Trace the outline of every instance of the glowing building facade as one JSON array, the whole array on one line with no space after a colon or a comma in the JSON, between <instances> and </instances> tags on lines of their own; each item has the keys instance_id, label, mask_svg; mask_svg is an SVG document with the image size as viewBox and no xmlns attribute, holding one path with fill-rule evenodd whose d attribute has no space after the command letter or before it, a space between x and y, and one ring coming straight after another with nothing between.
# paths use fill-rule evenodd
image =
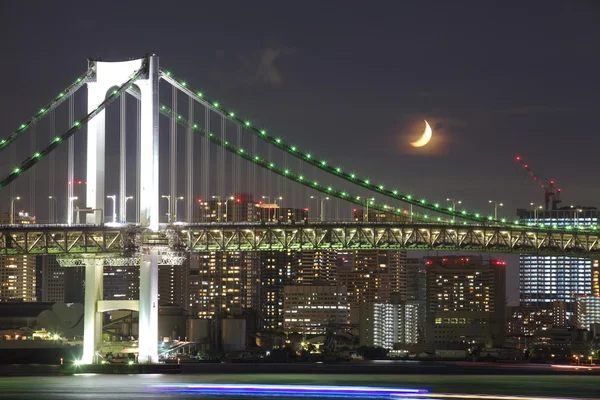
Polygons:
<instances>
[{"instance_id":1,"label":"glowing building facade","mask_svg":"<svg viewBox=\"0 0 600 400\"><path fill-rule=\"evenodd\" d=\"M506 312L505 298L506 262L497 260L483 261L482 257L464 256L449 256L447 257L428 257L425 263L426 271L426 308L427 314L426 335L428 343L434 344L436 348L442 349L450 345L475 343L488 346L502 346L505 338Z\"/></svg>"},{"instance_id":2,"label":"glowing building facade","mask_svg":"<svg viewBox=\"0 0 600 400\"><path fill-rule=\"evenodd\" d=\"M592 324L600 324L600 296L576 296L575 301L576 306L575 311L575 317L576 327L582 329L591 329Z\"/></svg>"},{"instance_id":3,"label":"glowing building facade","mask_svg":"<svg viewBox=\"0 0 600 400\"><path fill-rule=\"evenodd\" d=\"M304 285L284 286L284 331L306 334L324 334L327 326L331 324L336 325L344 325L348 323L349 317L349 308L347 302L347 292L345 287L337 286Z\"/></svg>"},{"instance_id":4,"label":"glowing building facade","mask_svg":"<svg viewBox=\"0 0 600 400\"><path fill-rule=\"evenodd\" d=\"M545 309L551 309L554 301L562 301L566 303L568 317L572 317L574 310L573 301L575 295L592 295L594 290L598 290L598 260L556 255L558 256L520 255L520 300L522 305ZM519 219L532 223L542 224L548 226L564 227L576 225L589 226L598 224L598 210L590 207L570 207L565 209L542 211L517 210Z\"/></svg>"},{"instance_id":5,"label":"glowing building facade","mask_svg":"<svg viewBox=\"0 0 600 400\"><path fill-rule=\"evenodd\" d=\"M0 256L0 301L14 301L33 302L37 301L36 294L36 263L35 256L21 255L16 255L12 256Z\"/></svg>"}]
</instances>

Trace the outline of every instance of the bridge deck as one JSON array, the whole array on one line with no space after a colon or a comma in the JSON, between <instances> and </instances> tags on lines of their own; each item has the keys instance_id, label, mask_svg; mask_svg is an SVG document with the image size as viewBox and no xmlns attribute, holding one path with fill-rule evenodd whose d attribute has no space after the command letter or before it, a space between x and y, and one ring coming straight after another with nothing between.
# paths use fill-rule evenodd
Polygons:
<instances>
[{"instance_id":1,"label":"bridge deck","mask_svg":"<svg viewBox=\"0 0 600 400\"><path fill-rule=\"evenodd\" d=\"M132 255L138 253L142 246L157 246L183 252L240 251L354 250L360 249L433 250L578 255L584 257L600 256L600 245L597 234L588 232L549 230L537 228L473 225L455 226L442 224L356 223L318 223L296 224L258 223L215 223L209 224L189 224L161 225L159 232L152 232L135 225L11 225L0 226L0 255L49 254L115 254Z\"/></svg>"}]
</instances>

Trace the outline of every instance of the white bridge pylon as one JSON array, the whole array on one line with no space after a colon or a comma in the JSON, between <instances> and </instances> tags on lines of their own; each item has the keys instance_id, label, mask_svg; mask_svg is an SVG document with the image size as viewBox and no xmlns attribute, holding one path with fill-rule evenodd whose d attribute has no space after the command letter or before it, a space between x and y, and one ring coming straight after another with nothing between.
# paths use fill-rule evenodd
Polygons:
<instances>
[{"instance_id":1,"label":"white bridge pylon","mask_svg":"<svg viewBox=\"0 0 600 400\"><path fill-rule=\"evenodd\" d=\"M105 99L108 91L115 86L120 86L129 80L132 75L143 66L144 62L148 60L148 73L137 80L134 85L140 89L141 111L141 138L138 144L140 157L136 170L140 178L140 210L139 221L142 226L154 231L158 230L159 220L159 192L158 179L159 157L159 68L158 57L154 55L141 59L119 62L88 61L94 73L87 84L88 90L88 113ZM104 209L105 199L105 110L87 123L87 172L86 207L93 209ZM87 215L87 223L103 223L101 214Z\"/></svg>"},{"instance_id":2,"label":"white bridge pylon","mask_svg":"<svg viewBox=\"0 0 600 400\"><path fill-rule=\"evenodd\" d=\"M129 80L133 74L147 63L147 71L134 84L139 88L141 104L140 138L138 152L140 156L136 170L140 184L139 208L140 212L139 219L141 226L157 232L159 228L159 192L158 179L159 157L159 58L154 55L141 59L119 62L88 61L94 73L88 83L88 113L105 100L108 91L115 86L119 87ZM142 249L143 254L140 261L139 322L139 351L138 362L143 363L158 363L158 248ZM84 341L82 362L88 364L95 362L95 353L102 336L102 311L107 305L102 302L103 284L103 259L91 258L85 264L86 269L84 323ZM105 199L105 112L103 111L87 123L87 178L86 207L93 209L104 209ZM88 223L102 224L103 213L86 216Z\"/></svg>"}]
</instances>

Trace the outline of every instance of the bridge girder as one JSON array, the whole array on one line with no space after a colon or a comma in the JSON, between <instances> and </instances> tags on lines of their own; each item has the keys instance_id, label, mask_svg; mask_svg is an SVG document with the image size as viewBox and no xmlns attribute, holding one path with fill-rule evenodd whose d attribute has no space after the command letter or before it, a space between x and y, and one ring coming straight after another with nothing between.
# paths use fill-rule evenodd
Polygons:
<instances>
[{"instance_id":1,"label":"bridge girder","mask_svg":"<svg viewBox=\"0 0 600 400\"><path fill-rule=\"evenodd\" d=\"M181 224L164 227L158 232L140 229L136 226L80 225L60 226L29 225L0 227L0 255L89 255L114 254L129 257L135 257L142 247L161 247L176 252L248 251L350 250L426 250L487 252L525 254L547 254L592 257L600 255L599 235L586 232L547 231L542 229L514 228L469 225L460 227L439 224L355 223L276 224L245 223L225 223L221 224Z\"/></svg>"}]
</instances>

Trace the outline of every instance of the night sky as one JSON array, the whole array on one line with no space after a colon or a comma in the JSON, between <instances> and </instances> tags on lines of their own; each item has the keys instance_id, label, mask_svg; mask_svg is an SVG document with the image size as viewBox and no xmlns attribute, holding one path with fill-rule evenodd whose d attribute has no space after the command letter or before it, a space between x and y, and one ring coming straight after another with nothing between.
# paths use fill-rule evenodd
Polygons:
<instances>
[{"instance_id":1,"label":"night sky","mask_svg":"<svg viewBox=\"0 0 600 400\"><path fill-rule=\"evenodd\" d=\"M513 217L516 208L543 201L543 191L515 164L514 157L520 153L540 175L555 179L562 189L564 204L599 205L597 153L600 143L597 126L600 85L600 4L593 1L489 1L396 1L305 1L296 3L276 1L248 2L130 1L79 2L3 1L0 5L0 69L4 78L0 107L0 136L4 137L86 69L88 56L109 61L140 57L147 53L158 53L162 65L187 78L189 83L298 145L380 181L443 203L447 196L463 200L467 208L490 212L489 199L505 202L504 216ZM409 150L407 144L423 131L423 118L430 122L435 133L431 144L420 151ZM2 177L8 171L7 153L0 154Z\"/></svg>"}]
</instances>

